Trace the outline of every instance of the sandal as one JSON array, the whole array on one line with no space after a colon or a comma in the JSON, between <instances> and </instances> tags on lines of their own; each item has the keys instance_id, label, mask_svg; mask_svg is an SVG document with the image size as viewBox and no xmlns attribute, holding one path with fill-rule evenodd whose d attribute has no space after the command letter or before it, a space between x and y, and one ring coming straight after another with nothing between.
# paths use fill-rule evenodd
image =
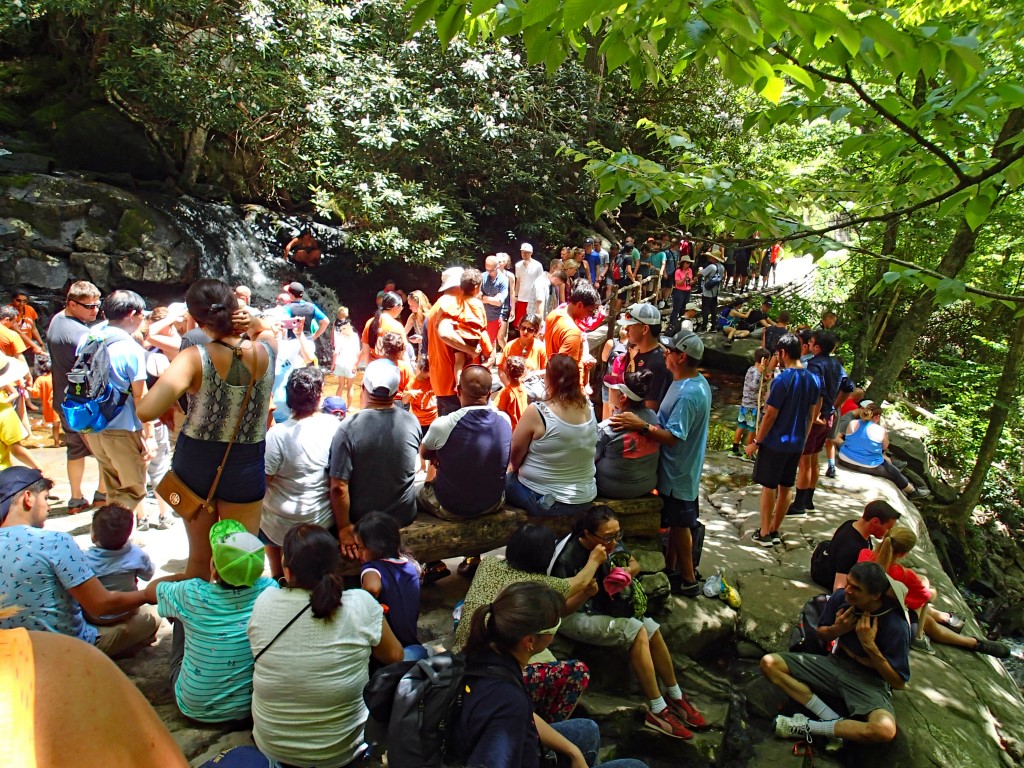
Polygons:
<instances>
[{"instance_id":1,"label":"sandal","mask_svg":"<svg viewBox=\"0 0 1024 768\"><path fill-rule=\"evenodd\" d=\"M451 575L450 570L442 560L428 562L424 567L422 575L422 583L427 586Z\"/></svg>"}]
</instances>

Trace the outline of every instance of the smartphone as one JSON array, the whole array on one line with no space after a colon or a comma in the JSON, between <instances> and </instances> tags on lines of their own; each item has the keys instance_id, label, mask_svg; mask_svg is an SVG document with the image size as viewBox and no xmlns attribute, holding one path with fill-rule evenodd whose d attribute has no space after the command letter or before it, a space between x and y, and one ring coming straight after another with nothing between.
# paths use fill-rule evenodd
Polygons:
<instances>
[{"instance_id":1,"label":"smartphone","mask_svg":"<svg viewBox=\"0 0 1024 768\"><path fill-rule=\"evenodd\" d=\"M282 328L289 330L293 330L299 327L299 320L296 318L287 318L281 321Z\"/></svg>"}]
</instances>

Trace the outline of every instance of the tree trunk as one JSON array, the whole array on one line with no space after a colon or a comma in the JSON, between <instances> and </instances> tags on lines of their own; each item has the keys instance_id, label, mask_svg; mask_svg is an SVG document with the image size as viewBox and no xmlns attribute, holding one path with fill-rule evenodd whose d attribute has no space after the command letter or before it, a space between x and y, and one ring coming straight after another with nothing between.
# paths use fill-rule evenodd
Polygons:
<instances>
[{"instance_id":1,"label":"tree trunk","mask_svg":"<svg viewBox=\"0 0 1024 768\"><path fill-rule=\"evenodd\" d=\"M208 128L199 125L190 132L187 148L182 170L179 179L180 186L187 190L192 190L199 176L200 164L204 156L208 135Z\"/></svg>"},{"instance_id":2,"label":"tree trunk","mask_svg":"<svg viewBox=\"0 0 1024 768\"><path fill-rule=\"evenodd\" d=\"M893 388L899 375L912 355L916 344L934 311L934 297L931 291L921 290L901 319L898 329L875 366L872 381L864 397L881 403ZM964 267L974 248L980 229L972 231L963 218L951 242L935 271L954 279Z\"/></svg>"},{"instance_id":3,"label":"tree trunk","mask_svg":"<svg viewBox=\"0 0 1024 768\"><path fill-rule=\"evenodd\" d=\"M874 349L873 340L877 335L885 314L882 310L885 296L884 291L873 297L870 290L881 280L886 268L885 261L872 259L871 266L867 267L858 292L862 298L860 304L863 327L852 343L854 347L854 360L850 375L854 382L862 382L868 378L869 362ZM899 220L888 223L883 234L881 253L885 255L895 254L899 224Z\"/></svg>"},{"instance_id":4,"label":"tree trunk","mask_svg":"<svg viewBox=\"0 0 1024 768\"><path fill-rule=\"evenodd\" d=\"M951 508L951 516L956 524L963 528L979 501L987 475L997 452L1003 429L1008 418L1011 408L1015 407L1020 390L1020 381L1024 351L1024 315L1015 321L1001 376L998 383L993 403L989 413L989 420L985 434L980 444L976 461L967 485L957 501Z\"/></svg>"}]
</instances>

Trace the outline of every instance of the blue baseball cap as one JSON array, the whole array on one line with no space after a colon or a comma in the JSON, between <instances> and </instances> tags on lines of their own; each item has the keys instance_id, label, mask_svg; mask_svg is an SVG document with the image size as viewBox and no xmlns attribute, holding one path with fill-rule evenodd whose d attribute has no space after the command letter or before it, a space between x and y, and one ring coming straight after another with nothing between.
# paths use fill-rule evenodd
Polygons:
<instances>
[{"instance_id":1,"label":"blue baseball cap","mask_svg":"<svg viewBox=\"0 0 1024 768\"><path fill-rule=\"evenodd\" d=\"M21 466L13 466L0 471L0 525L6 519L13 499L20 493L43 478L42 473L37 469Z\"/></svg>"},{"instance_id":2,"label":"blue baseball cap","mask_svg":"<svg viewBox=\"0 0 1024 768\"><path fill-rule=\"evenodd\" d=\"M347 412L347 406L343 398L336 396L330 396L325 399L320 410L326 414L336 415L340 414L344 416Z\"/></svg>"}]
</instances>

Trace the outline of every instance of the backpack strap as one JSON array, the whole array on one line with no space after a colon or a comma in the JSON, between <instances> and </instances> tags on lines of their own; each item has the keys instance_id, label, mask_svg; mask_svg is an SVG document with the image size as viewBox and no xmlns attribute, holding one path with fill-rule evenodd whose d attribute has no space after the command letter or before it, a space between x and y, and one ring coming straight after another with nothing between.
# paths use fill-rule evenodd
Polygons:
<instances>
[{"instance_id":1,"label":"backpack strap","mask_svg":"<svg viewBox=\"0 0 1024 768\"><path fill-rule=\"evenodd\" d=\"M311 602L308 602L292 619L288 621L257 655L254 658L254 664L293 623L299 619L305 612L311 608Z\"/></svg>"}]
</instances>

